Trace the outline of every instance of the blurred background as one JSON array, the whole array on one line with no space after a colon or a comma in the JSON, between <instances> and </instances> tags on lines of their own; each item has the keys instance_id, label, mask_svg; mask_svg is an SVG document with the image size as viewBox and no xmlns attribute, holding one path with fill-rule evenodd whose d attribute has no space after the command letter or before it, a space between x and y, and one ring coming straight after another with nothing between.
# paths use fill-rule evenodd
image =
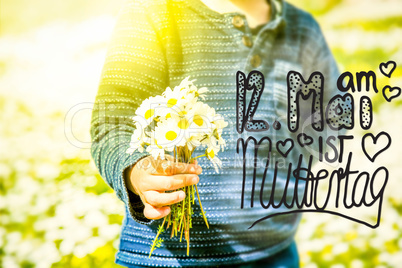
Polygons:
<instances>
[{"instance_id":1,"label":"blurred background","mask_svg":"<svg viewBox=\"0 0 402 268\"><path fill-rule=\"evenodd\" d=\"M107 46L122 0L52 1L39 0L35 1L14 0L0 2L0 267L118 267L114 262L114 256L117 250L120 225L123 218L123 205L98 174L90 158L90 141L89 132L91 109L94 100ZM378 94L373 96L374 110L374 122L370 132L387 131L393 138L391 147L376 164L383 164L389 169L390 177L385 192L381 224L376 230L335 216L315 213L304 214L297 238L302 267L357 267L402 267L402 196L399 190L402 180L401 153L402 144L397 135L402 132L402 97L395 99L390 103L384 102L383 97ZM386 84L402 87L402 69L399 65L390 79L380 74L378 67L380 63L393 60L402 67L402 0L328 0L324 1L302 0L290 0L293 4L312 13L319 22L342 71L352 72L373 70L377 74L379 90ZM356 163L356 169L364 169L364 165ZM355 149L360 150L357 142Z\"/></svg>"}]
</instances>

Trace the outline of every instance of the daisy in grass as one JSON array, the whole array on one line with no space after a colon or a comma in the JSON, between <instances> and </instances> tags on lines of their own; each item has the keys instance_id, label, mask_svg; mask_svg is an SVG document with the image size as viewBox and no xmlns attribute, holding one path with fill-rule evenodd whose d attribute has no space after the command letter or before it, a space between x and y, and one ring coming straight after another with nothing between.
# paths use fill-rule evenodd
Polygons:
<instances>
[{"instance_id":1,"label":"daisy in grass","mask_svg":"<svg viewBox=\"0 0 402 268\"><path fill-rule=\"evenodd\" d=\"M177 86L172 89L169 87L160 95L146 99L135 112L134 120L136 128L132 135L130 145L126 152L132 155L135 151L148 153L155 159L165 159L166 154L173 155L175 161L187 163L192 163L196 158L205 157L210 160L217 173L222 164L216 154L225 147L225 142L221 136L223 130L228 124L221 115L215 113L215 109L199 100L205 100L205 94L209 91L204 87L198 89L194 84L194 80L189 80L188 76ZM190 230L192 223L191 219L193 212L191 206L194 202L196 192L198 198L201 211L207 227L210 228L200 200L197 185L193 185L182 188L187 194L184 200L171 206L171 213L165 217L151 246L150 255L163 241L158 237L165 229L165 222L168 229L171 225L172 237L180 234L180 241L182 241L183 233L187 243L187 255L189 254ZM205 148L205 154L193 156L195 149L200 146Z\"/></svg>"}]
</instances>

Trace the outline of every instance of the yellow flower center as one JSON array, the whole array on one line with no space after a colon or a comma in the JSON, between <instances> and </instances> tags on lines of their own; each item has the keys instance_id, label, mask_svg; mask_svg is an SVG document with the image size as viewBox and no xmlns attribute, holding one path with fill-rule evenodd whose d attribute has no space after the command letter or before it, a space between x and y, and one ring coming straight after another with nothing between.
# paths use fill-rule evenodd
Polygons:
<instances>
[{"instance_id":1,"label":"yellow flower center","mask_svg":"<svg viewBox=\"0 0 402 268\"><path fill-rule=\"evenodd\" d=\"M171 114L169 112L166 116L166 119L171 118Z\"/></svg>"},{"instance_id":2,"label":"yellow flower center","mask_svg":"<svg viewBox=\"0 0 402 268\"><path fill-rule=\"evenodd\" d=\"M189 127L189 123L186 118L181 118L178 124L178 127L181 129L187 129Z\"/></svg>"},{"instance_id":3,"label":"yellow flower center","mask_svg":"<svg viewBox=\"0 0 402 268\"><path fill-rule=\"evenodd\" d=\"M177 100L178 99L174 99L172 98L173 99L169 99L167 103L167 104L169 108L174 106L175 104L176 106Z\"/></svg>"},{"instance_id":4,"label":"yellow flower center","mask_svg":"<svg viewBox=\"0 0 402 268\"><path fill-rule=\"evenodd\" d=\"M207 153L207 154L210 159L213 159L215 155L214 152L214 150L209 150L211 151Z\"/></svg>"},{"instance_id":5,"label":"yellow flower center","mask_svg":"<svg viewBox=\"0 0 402 268\"><path fill-rule=\"evenodd\" d=\"M166 132L165 136L167 140L172 141L177 137L177 134L173 131L170 131Z\"/></svg>"},{"instance_id":6,"label":"yellow flower center","mask_svg":"<svg viewBox=\"0 0 402 268\"><path fill-rule=\"evenodd\" d=\"M154 109L149 109L145 114L145 119L148 119L154 115Z\"/></svg>"},{"instance_id":7,"label":"yellow flower center","mask_svg":"<svg viewBox=\"0 0 402 268\"><path fill-rule=\"evenodd\" d=\"M201 116L199 115L195 115L193 121L196 125L201 126L203 125L203 120Z\"/></svg>"}]
</instances>

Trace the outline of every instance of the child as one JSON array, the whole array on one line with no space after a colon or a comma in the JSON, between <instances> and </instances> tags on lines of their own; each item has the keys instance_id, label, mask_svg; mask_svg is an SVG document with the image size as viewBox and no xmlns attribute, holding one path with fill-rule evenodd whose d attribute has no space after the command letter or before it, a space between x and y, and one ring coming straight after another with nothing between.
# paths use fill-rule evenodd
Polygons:
<instances>
[{"instance_id":1,"label":"child","mask_svg":"<svg viewBox=\"0 0 402 268\"><path fill-rule=\"evenodd\" d=\"M93 143L91 152L101 175L125 204L126 211L116 263L129 267L174 267L189 266L212 267L220 266L239 267L298 267L298 256L294 241L294 237L300 218L300 214L290 214L272 217L248 229L256 220L279 211L271 208L265 209L258 203L259 191L264 169L262 165L257 169L254 206L250 206L252 180L248 178L245 185L244 208L239 208L242 194L243 166L248 170L253 169L253 163L239 163L240 155L236 150L238 138L252 136L258 140L267 135L277 140L284 140L290 136L286 130L287 100L286 75L291 70L301 72L306 80L315 71L323 72L325 79L325 97L331 97L330 86L336 86L337 68L318 25L310 15L281 0L152 0L128 0L119 18L105 63L93 113L91 131ZM206 161L199 160L202 170L196 165L190 165L184 170L167 174L160 170L153 174L150 167L151 157L145 152L130 155L126 153L135 126L131 118L142 101L150 96L161 94L167 86L174 87L188 76L196 80L195 85L209 88L205 102L223 116L229 125L222 135L227 143L225 151L218 154L224 165L220 173L216 174L211 164ZM196 205L191 233L190 256L186 256L186 244L164 236L164 244L148 258L149 250L161 219L170 213L169 205L184 199L183 191L164 193L166 191L198 183L201 199L211 227L206 228ZM247 75L253 70L259 70L265 77L265 87L255 117L266 120L271 126L269 131L238 134L236 130L236 72L241 71ZM284 185L287 177L287 165L281 165L277 175L277 185ZM282 128L278 130L271 128L274 121L281 122ZM268 148L260 148L261 161ZM273 172L271 168L266 178L272 178ZM293 155L284 161L295 161ZM289 189L287 198L294 192ZM195 155L203 154L196 150ZM266 190L270 188L266 181Z\"/></svg>"}]
</instances>

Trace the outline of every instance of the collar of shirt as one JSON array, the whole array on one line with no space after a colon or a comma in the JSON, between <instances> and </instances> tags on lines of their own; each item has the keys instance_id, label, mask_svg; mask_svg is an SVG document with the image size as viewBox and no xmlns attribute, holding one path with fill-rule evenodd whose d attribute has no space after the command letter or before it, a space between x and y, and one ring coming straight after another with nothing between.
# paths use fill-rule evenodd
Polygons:
<instances>
[{"instance_id":1,"label":"collar of shirt","mask_svg":"<svg viewBox=\"0 0 402 268\"><path fill-rule=\"evenodd\" d=\"M253 40L259 39L263 39L263 35L265 35L268 31L272 40L280 31L282 31L286 25L286 20L284 19L285 11L285 5L283 0L267 0L267 1L270 5L271 14L270 21L264 24L250 30L253 36Z\"/></svg>"},{"instance_id":2,"label":"collar of shirt","mask_svg":"<svg viewBox=\"0 0 402 268\"><path fill-rule=\"evenodd\" d=\"M282 30L286 23L284 18L285 12L285 5L284 0L266 0L269 4L271 8L270 9L271 14L270 21L251 30L254 34L254 32L259 35L261 32L270 31L276 32ZM241 16L246 22L246 18L244 13L238 12L234 12L220 13L211 9L207 6L200 0L192 0L184 2L194 9L207 15L215 18L222 19L230 17L232 18L236 16Z\"/></svg>"}]
</instances>

